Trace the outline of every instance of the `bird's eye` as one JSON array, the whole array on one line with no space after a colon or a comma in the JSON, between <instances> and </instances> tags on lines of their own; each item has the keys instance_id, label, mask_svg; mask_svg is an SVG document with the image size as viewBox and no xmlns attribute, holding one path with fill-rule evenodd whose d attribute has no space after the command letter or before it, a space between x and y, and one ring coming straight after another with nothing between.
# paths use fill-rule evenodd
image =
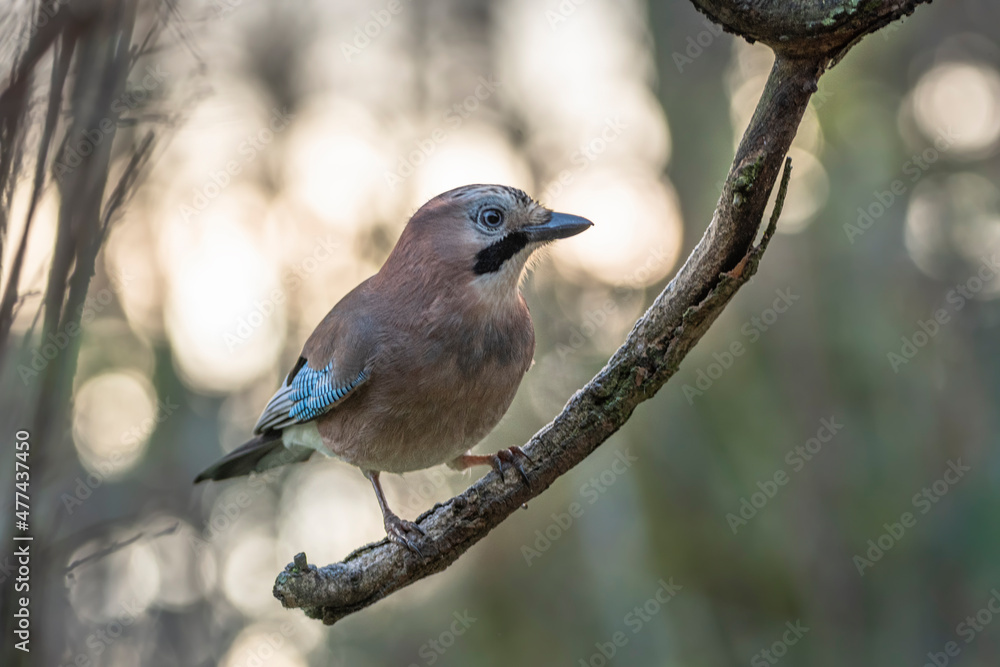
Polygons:
<instances>
[{"instance_id":1,"label":"bird's eye","mask_svg":"<svg viewBox=\"0 0 1000 667\"><path fill-rule=\"evenodd\" d=\"M480 212L478 217L480 224L488 228L497 228L502 225L504 220L503 213L499 210L495 208L486 208Z\"/></svg>"}]
</instances>

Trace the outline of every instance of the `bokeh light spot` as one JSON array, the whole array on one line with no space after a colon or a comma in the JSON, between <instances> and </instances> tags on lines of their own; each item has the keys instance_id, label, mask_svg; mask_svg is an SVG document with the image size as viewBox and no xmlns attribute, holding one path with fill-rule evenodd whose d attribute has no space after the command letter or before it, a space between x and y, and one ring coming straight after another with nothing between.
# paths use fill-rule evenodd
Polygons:
<instances>
[{"instance_id":1,"label":"bokeh light spot","mask_svg":"<svg viewBox=\"0 0 1000 667\"><path fill-rule=\"evenodd\" d=\"M107 480L116 479L136 465L145 451L150 436L159 422L169 416L158 414L154 391L146 379L135 374L122 372L108 372L96 376L83 383L76 392L73 408L73 428L74 440L80 460L87 469Z\"/></svg>"},{"instance_id":2,"label":"bokeh light spot","mask_svg":"<svg viewBox=\"0 0 1000 667\"><path fill-rule=\"evenodd\" d=\"M1000 135L1000 76L994 68L983 64L952 62L936 66L921 77L914 91L912 99L914 115L923 134L930 140L945 136L953 142L949 148L959 153L977 156L994 148Z\"/></svg>"},{"instance_id":3,"label":"bokeh light spot","mask_svg":"<svg viewBox=\"0 0 1000 667\"><path fill-rule=\"evenodd\" d=\"M678 259L682 237L682 219L676 195L668 181L661 181L639 173L593 168L571 183L551 204L554 209L586 217L595 223L594 227L579 235L555 244L552 254L559 268L571 274L588 275L609 284L635 285L642 286L656 283L668 274Z\"/></svg>"}]
</instances>

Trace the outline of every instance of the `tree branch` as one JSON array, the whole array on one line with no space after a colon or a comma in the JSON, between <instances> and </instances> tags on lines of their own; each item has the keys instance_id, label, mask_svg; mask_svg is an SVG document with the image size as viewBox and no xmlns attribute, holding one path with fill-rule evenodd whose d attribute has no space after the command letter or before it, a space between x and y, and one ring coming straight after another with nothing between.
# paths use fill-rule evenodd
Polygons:
<instances>
[{"instance_id":1,"label":"tree branch","mask_svg":"<svg viewBox=\"0 0 1000 667\"><path fill-rule=\"evenodd\" d=\"M771 45L777 57L754 115L742 139L712 219L704 235L677 274L642 317L604 368L569 400L562 412L523 447L534 461L526 466L530 489L514 474L505 479L492 471L469 487L465 492L427 511L416 520L428 535L423 559L385 540L356 550L341 562L319 568L308 564L305 554L298 554L277 578L273 592L286 608L298 607L329 625L424 577L442 571L528 500L537 496L622 427L639 403L655 395L742 285L752 277L776 225L790 171L786 167L775 210L759 245L754 244L770 193L819 76L864 35L911 11L924 0L899 1L839 2L830 10L828 2L761 0L755 3L726 0L692 0L696 6L728 30Z\"/></svg>"},{"instance_id":2,"label":"tree branch","mask_svg":"<svg viewBox=\"0 0 1000 667\"><path fill-rule=\"evenodd\" d=\"M825 56L829 58L831 66L840 60L849 48L865 36L904 16L911 15L918 5L932 0L760 0L736 2L729 0L691 0L698 10L715 22L722 24L725 30L744 37L750 42L759 41L768 45L777 53L791 58Z\"/></svg>"}]
</instances>

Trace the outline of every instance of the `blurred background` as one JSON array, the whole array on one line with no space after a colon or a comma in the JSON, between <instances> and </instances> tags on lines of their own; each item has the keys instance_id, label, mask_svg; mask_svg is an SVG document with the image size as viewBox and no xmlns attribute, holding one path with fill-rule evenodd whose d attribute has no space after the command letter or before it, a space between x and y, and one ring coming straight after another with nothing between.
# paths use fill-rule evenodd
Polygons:
<instances>
[{"instance_id":1,"label":"blurred background","mask_svg":"<svg viewBox=\"0 0 1000 667\"><path fill-rule=\"evenodd\" d=\"M328 628L272 598L274 578L299 550L323 565L384 534L375 498L360 472L341 463L316 461L254 479L192 487L193 475L242 442L314 325L342 295L379 268L411 212L434 194L470 182L519 186L550 207L590 217L596 228L552 249L525 286L538 340L535 361L509 414L479 448L487 452L527 441L604 363L701 236L772 61L769 50L723 33L688 4L625 0L278 2L271 0L14 2L0 9L2 80L0 139L4 150L2 275L8 296L16 265L19 282L1 314L0 434L32 431L33 651L27 664L270 667L419 665L537 665L928 664L997 665L1000 651L1000 533L992 516L1000 502L1000 300L1000 6L990 0L938 2L866 39L822 80L791 151L794 171L780 229L752 283L744 288L666 386L597 452L446 570ZM465 488L474 478L441 468L384 479L391 506L408 519ZM14 457L2 456L0 525L12 545ZM4 602L9 605L13 569L3 556Z\"/></svg>"}]
</instances>

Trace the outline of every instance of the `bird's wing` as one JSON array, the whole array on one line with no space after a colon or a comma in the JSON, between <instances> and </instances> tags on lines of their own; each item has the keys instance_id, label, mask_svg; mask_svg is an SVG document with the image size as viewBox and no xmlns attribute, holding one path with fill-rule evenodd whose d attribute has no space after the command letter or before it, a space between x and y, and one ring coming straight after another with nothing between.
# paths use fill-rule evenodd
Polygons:
<instances>
[{"instance_id":1,"label":"bird's wing","mask_svg":"<svg viewBox=\"0 0 1000 667\"><path fill-rule=\"evenodd\" d=\"M284 382L265 407L254 429L255 433L279 430L295 424L316 419L341 402L368 380L378 346L378 328L372 323L377 320L372 314L378 307L378 302L371 299L370 279L363 282L343 298L321 321L304 345L301 355Z\"/></svg>"},{"instance_id":2,"label":"bird's wing","mask_svg":"<svg viewBox=\"0 0 1000 667\"><path fill-rule=\"evenodd\" d=\"M310 366L304 357L300 357L298 362L281 387L270 400L264 409L254 429L254 433L263 433L267 431L279 430L291 425L312 420L328 411L366 381L369 376L368 369L363 369L356 374L345 375L334 370L335 362L331 361L323 369L316 369Z\"/></svg>"}]
</instances>

